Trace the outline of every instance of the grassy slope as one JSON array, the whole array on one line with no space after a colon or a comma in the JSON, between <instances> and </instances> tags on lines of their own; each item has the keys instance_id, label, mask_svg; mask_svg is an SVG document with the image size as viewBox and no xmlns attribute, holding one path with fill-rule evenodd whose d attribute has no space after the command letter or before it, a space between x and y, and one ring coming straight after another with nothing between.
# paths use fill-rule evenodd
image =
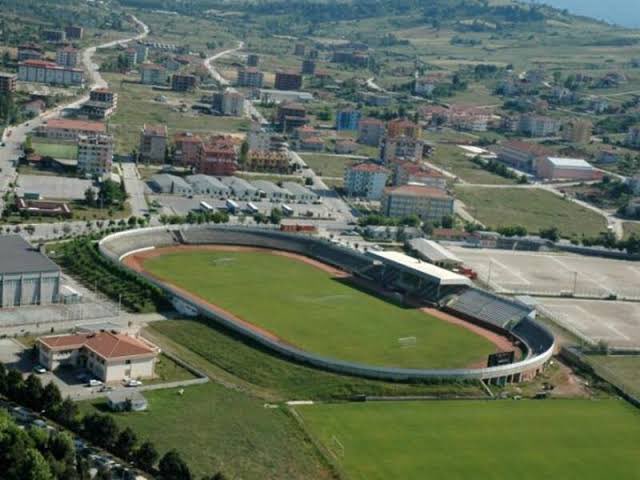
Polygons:
<instances>
[{"instance_id":1,"label":"grassy slope","mask_svg":"<svg viewBox=\"0 0 640 480\"><path fill-rule=\"evenodd\" d=\"M327 177L336 177L343 178L346 167L357 162L357 159L319 154L304 154L300 156L310 168L320 176Z\"/></svg>"},{"instance_id":2,"label":"grassy slope","mask_svg":"<svg viewBox=\"0 0 640 480\"><path fill-rule=\"evenodd\" d=\"M606 225L604 218L593 212L550 193L539 189L499 189L476 187L458 187L455 195L466 204L470 213L487 226L492 227L519 225L525 226L532 233L537 232L542 228L557 226L563 236L581 235L594 236L605 229Z\"/></svg>"},{"instance_id":3,"label":"grassy slope","mask_svg":"<svg viewBox=\"0 0 640 480\"><path fill-rule=\"evenodd\" d=\"M408 480L428 478L465 479L496 479L517 478L521 480L548 478L579 478L583 480L607 478L639 478L640 458L634 453L640 437L640 413L621 401L554 400L550 401L483 401L377 404L320 405L298 408L308 427L326 446L338 453L340 449L332 439L335 434L344 448L344 456L340 456L340 462L351 480L397 478Z\"/></svg>"},{"instance_id":4,"label":"grassy slope","mask_svg":"<svg viewBox=\"0 0 640 480\"><path fill-rule=\"evenodd\" d=\"M305 264L280 256L263 253L192 252L166 255L148 260L145 265L149 271L217 304L244 319L279 335L284 339L302 348L319 354L368 364L420 368L449 368L466 366L484 358L494 349L488 341L466 330L410 309L404 309L332 279L327 273ZM397 338L417 336L417 345L412 348L400 348Z\"/></svg>"},{"instance_id":5,"label":"grassy slope","mask_svg":"<svg viewBox=\"0 0 640 480\"><path fill-rule=\"evenodd\" d=\"M320 458L293 421L282 410L265 408L262 401L210 383L186 388L183 397L174 389L144 392L150 406L147 412L124 413L113 415L120 427L129 426L142 438L152 440L161 453L176 448L187 462L198 479L207 474L211 475L220 470L231 478L274 480L284 478L303 480L330 478L330 474ZM81 403L81 411L88 412L105 409L104 400L96 400L91 403Z\"/></svg>"},{"instance_id":6,"label":"grassy slope","mask_svg":"<svg viewBox=\"0 0 640 480\"><path fill-rule=\"evenodd\" d=\"M603 368L613 379L619 379L621 384L634 395L640 397L640 356L614 356L595 355L587 357L590 363Z\"/></svg>"}]
</instances>

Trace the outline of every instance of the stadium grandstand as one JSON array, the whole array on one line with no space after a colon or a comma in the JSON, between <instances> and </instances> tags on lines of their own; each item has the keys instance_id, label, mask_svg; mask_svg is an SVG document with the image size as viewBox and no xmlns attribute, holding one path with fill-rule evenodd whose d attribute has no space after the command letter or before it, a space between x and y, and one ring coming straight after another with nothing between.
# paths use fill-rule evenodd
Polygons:
<instances>
[{"instance_id":1,"label":"stadium grandstand","mask_svg":"<svg viewBox=\"0 0 640 480\"><path fill-rule=\"evenodd\" d=\"M369 250L363 253L314 236L283 232L272 228L220 225L193 225L144 228L116 233L106 237L99 242L100 253L120 265L127 255L153 248L183 244L212 244L250 246L294 252L331 265L355 276L360 276L411 299L438 305L463 319L487 327L517 342L523 352L521 358L516 362L481 368L451 369L411 369L389 368L358 364L320 356L299 349L247 326L195 299L185 296L179 291L142 271L137 273L163 290L171 300L182 302L199 314L209 318L289 359L305 363L321 369L369 378L402 381L432 378L479 379L496 383L515 382L535 376L552 356L555 345L553 334L534 320L535 310L474 287L469 278L399 252Z\"/></svg>"}]
</instances>

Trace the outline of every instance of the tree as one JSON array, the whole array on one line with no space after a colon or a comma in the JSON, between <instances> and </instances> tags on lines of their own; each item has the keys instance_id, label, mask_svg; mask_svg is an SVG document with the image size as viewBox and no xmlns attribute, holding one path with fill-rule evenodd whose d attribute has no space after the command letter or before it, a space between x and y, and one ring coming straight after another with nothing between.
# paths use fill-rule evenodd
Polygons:
<instances>
[{"instance_id":1,"label":"tree","mask_svg":"<svg viewBox=\"0 0 640 480\"><path fill-rule=\"evenodd\" d=\"M24 382L21 373L17 370L12 368L8 370L6 377L6 394L10 399L17 400L19 399L23 388Z\"/></svg>"},{"instance_id":2,"label":"tree","mask_svg":"<svg viewBox=\"0 0 640 480\"><path fill-rule=\"evenodd\" d=\"M239 155L239 161L240 165L245 165L249 159L249 144L246 140L242 143Z\"/></svg>"},{"instance_id":3,"label":"tree","mask_svg":"<svg viewBox=\"0 0 640 480\"><path fill-rule=\"evenodd\" d=\"M161 480L192 480L192 475L187 465L176 450L171 450L162 457L159 463L159 469Z\"/></svg>"},{"instance_id":4,"label":"tree","mask_svg":"<svg viewBox=\"0 0 640 480\"><path fill-rule=\"evenodd\" d=\"M20 465L18 475L16 478L20 478L22 480L53 480L54 478L48 463L40 452L34 448L30 448L25 452L23 460Z\"/></svg>"},{"instance_id":5,"label":"tree","mask_svg":"<svg viewBox=\"0 0 640 480\"><path fill-rule=\"evenodd\" d=\"M67 396L54 411L53 416L54 420L72 430L77 430L79 426L78 416L79 414L79 410L76 404Z\"/></svg>"},{"instance_id":6,"label":"tree","mask_svg":"<svg viewBox=\"0 0 640 480\"><path fill-rule=\"evenodd\" d=\"M148 441L142 443L139 448L134 451L133 458L133 462L141 469L148 472L153 470L153 468L159 456L157 451L152 443Z\"/></svg>"},{"instance_id":7,"label":"tree","mask_svg":"<svg viewBox=\"0 0 640 480\"><path fill-rule=\"evenodd\" d=\"M272 224L279 224L283 218L283 214L281 210L277 208L273 208L270 213L269 220Z\"/></svg>"},{"instance_id":8,"label":"tree","mask_svg":"<svg viewBox=\"0 0 640 480\"><path fill-rule=\"evenodd\" d=\"M96 197L94 189L90 187L85 190L84 194L85 202L88 206L92 207L96 205Z\"/></svg>"},{"instance_id":9,"label":"tree","mask_svg":"<svg viewBox=\"0 0 640 480\"><path fill-rule=\"evenodd\" d=\"M560 236L558 228L554 226L555 227L550 227L545 229L541 229L539 232L540 237L543 238L550 240L554 242L559 240Z\"/></svg>"},{"instance_id":10,"label":"tree","mask_svg":"<svg viewBox=\"0 0 640 480\"><path fill-rule=\"evenodd\" d=\"M122 431L121 431L114 445L114 453L120 457L126 460L130 460L133 455L135 447L137 443L137 437L131 428L127 427Z\"/></svg>"},{"instance_id":11,"label":"tree","mask_svg":"<svg viewBox=\"0 0 640 480\"><path fill-rule=\"evenodd\" d=\"M83 429L88 439L102 447L109 448L113 445L117 438L118 434L118 429L117 425L112 417L107 415L94 414L88 415L83 418Z\"/></svg>"},{"instance_id":12,"label":"tree","mask_svg":"<svg viewBox=\"0 0 640 480\"><path fill-rule=\"evenodd\" d=\"M34 152L34 149L33 149L31 136L27 136L24 143L23 148L25 154L30 154Z\"/></svg>"},{"instance_id":13,"label":"tree","mask_svg":"<svg viewBox=\"0 0 640 480\"><path fill-rule=\"evenodd\" d=\"M21 393L22 403L31 408L39 412L42 408L41 399L42 401L43 387L39 378L33 374L30 374L25 381Z\"/></svg>"},{"instance_id":14,"label":"tree","mask_svg":"<svg viewBox=\"0 0 640 480\"><path fill-rule=\"evenodd\" d=\"M43 411L50 412L58 408L62 401L62 397L58 388L53 382L49 382L42 390L41 402L41 407Z\"/></svg>"},{"instance_id":15,"label":"tree","mask_svg":"<svg viewBox=\"0 0 640 480\"><path fill-rule=\"evenodd\" d=\"M453 226L453 219L451 216L447 215L445 215L444 217L443 215L441 222L442 228L452 228Z\"/></svg>"},{"instance_id":16,"label":"tree","mask_svg":"<svg viewBox=\"0 0 640 480\"><path fill-rule=\"evenodd\" d=\"M36 229L34 225L28 224L30 225L25 226L24 228L26 232L30 235L33 235Z\"/></svg>"}]
</instances>

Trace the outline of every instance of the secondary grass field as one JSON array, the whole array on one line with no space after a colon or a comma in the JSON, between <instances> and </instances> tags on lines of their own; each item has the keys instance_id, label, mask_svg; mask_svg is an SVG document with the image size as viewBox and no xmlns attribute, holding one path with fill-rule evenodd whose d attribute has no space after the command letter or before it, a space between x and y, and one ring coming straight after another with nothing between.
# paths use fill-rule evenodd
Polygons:
<instances>
[{"instance_id":1,"label":"secondary grass field","mask_svg":"<svg viewBox=\"0 0 640 480\"><path fill-rule=\"evenodd\" d=\"M122 427L130 426L141 439L150 439L161 454L173 448L177 449L190 467L196 479L222 471L230 478L273 480L285 478L301 480L331 478L330 471L320 456L293 420L281 409L265 408L263 401L234 390L228 389L213 383L186 388L182 396L178 394L178 389L159 390L143 392L149 403L148 411L123 413L113 415L117 423ZM79 404L83 413L104 412L107 408L104 398Z\"/></svg>"},{"instance_id":2,"label":"secondary grass field","mask_svg":"<svg viewBox=\"0 0 640 480\"><path fill-rule=\"evenodd\" d=\"M640 458L637 454L637 445L640 440L640 412L620 400L589 401L583 400L511 401L446 401L415 403L377 403L318 405L297 408L309 430L325 447L352 480L400 478L407 480L430 478L454 480L516 478L520 480L575 478L586 480L608 478L640 479Z\"/></svg>"},{"instance_id":3,"label":"secondary grass field","mask_svg":"<svg viewBox=\"0 0 640 480\"><path fill-rule=\"evenodd\" d=\"M612 356L600 355L589 355L585 358L596 368L598 372L603 372L605 376L613 381L617 380L615 383L623 386L625 390L639 398L640 396L640 356L636 355L616 355Z\"/></svg>"},{"instance_id":4,"label":"secondary grass field","mask_svg":"<svg viewBox=\"0 0 640 480\"><path fill-rule=\"evenodd\" d=\"M347 167L357 162L358 160L354 158L322 154L302 154L301 157L310 168L318 175L324 177L337 177L342 178Z\"/></svg>"},{"instance_id":5,"label":"secondary grass field","mask_svg":"<svg viewBox=\"0 0 640 480\"><path fill-rule=\"evenodd\" d=\"M518 225L526 227L530 233L536 233L541 229L557 226L562 236L566 237L585 235L591 237L596 236L606 229L606 222L603 217L594 212L551 193L540 189L463 187L457 186L455 195L466 204L468 212L488 227L493 228Z\"/></svg>"},{"instance_id":6,"label":"secondary grass field","mask_svg":"<svg viewBox=\"0 0 640 480\"><path fill-rule=\"evenodd\" d=\"M77 145L51 143L47 143L34 141L32 145L36 154L43 156L48 156L57 159L68 159L75 160L77 157Z\"/></svg>"},{"instance_id":7,"label":"secondary grass field","mask_svg":"<svg viewBox=\"0 0 640 480\"><path fill-rule=\"evenodd\" d=\"M193 251L168 254L149 259L145 263L145 268L154 275L181 287L233 313L242 319L267 330L302 349L322 355L366 364L416 368L451 368L468 366L483 361L495 348L489 341L463 328L435 318L413 309L403 308L359 290L339 279L334 279L326 272L297 260L264 252L235 252ZM399 338L416 337L415 346L403 347Z\"/></svg>"}]
</instances>

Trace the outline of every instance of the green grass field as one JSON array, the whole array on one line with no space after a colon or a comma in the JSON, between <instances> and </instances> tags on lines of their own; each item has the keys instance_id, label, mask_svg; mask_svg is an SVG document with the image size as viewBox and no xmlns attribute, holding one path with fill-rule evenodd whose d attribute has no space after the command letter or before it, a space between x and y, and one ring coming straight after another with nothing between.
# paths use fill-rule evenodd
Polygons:
<instances>
[{"instance_id":1,"label":"green grass field","mask_svg":"<svg viewBox=\"0 0 640 480\"><path fill-rule=\"evenodd\" d=\"M196 478L222 471L230 478L273 480L285 478L301 480L330 478L330 472L319 455L292 419L283 410L266 408L263 401L212 383L185 388L184 396L178 395L178 389L159 390L143 392L149 403L149 411L123 413L112 415L121 427L129 426L136 432L139 438L151 440L162 454L171 449L177 449L190 467ZM80 404L82 412L104 411L107 407L103 398L92 402L84 402Z\"/></svg>"},{"instance_id":2,"label":"green grass field","mask_svg":"<svg viewBox=\"0 0 640 480\"><path fill-rule=\"evenodd\" d=\"M445 144L438 144L433 154L427 161L446 170L459 177L464 181L475 184L515 184L514 180L505 178L490 172L473 163L469 157L467 157L462 149L455 145ZM433 133L424 136L429 139L433 137Z\"/></svg>"},{"instance_id":3,"label":"green grass field","mask_svg":"<svg viewBox=\"0 0 640 480\"><path fill-rule=\"evenodd\" d=\"M77 146L68 144L46 143L37 142L33 141L32 145L36 153L42 156L49 156L56 159L77 159Z\"/></svg>"},{"instance_id":4,"label":"green grass field","mask_svg":"<svg viewBox=\"0 0 640 480\"><path fill-rule=\"evenodd\" d=\"M387 479L420 480L427 478L454 480L476 479L480 480L516 478L522 480L577 478L584 480L597 480L605 478L640 479L640 458L637 454L637 446L640 439L640 412L620 400L591 401L581 400L511 401L446 401L415 403L377 403L318 405L297 408L310 432L323 444L351 480L368 480Z\"/></svg>"},{"instance_id":5,"label":"green grass field","mask_svg":"<svg viewBox=\"0 0 640 480\"><path fill-rule=\"evenodd\" d=\"M321 154L302 154L301 157L310 168L318 175L324 177L336 177L343 178L345 170L348 166L357 162L358 160L353 158Z\"/></svg>"},{"instance_id":6,"label":"green grass field","mask_svg":"<svg viewBox=\"0 0 640 480\"><path fill-rule=\"evenodd\" d=\"M640 398L640 356L636 355L617 355L613 356L599 355L589 355L585 357L599 372L602 371L605 376L613 381L617 379L616 384L620 384L627 391Z\"/></svg>"},{"instance_id":7,"label":"green grass field","mask_svg":"<svg viewBox=\"0 0 640 480\"><path fill-rule=\"evenodd\" d=\"M470 214L490 228L505 226L521 225L527 228L530 233L535 233L544 228L557 227L563 236L596 236L607 227L603 217L594 212L551 193L540 189L463 187L459 186L456 189L456 196L465 203Z\"/></svg>"},{"instance_id":8,"label":"green grass field","mask_svg":"<svg viewBox=\"0 0 640 480\"><path fill-rule=\"evenodd\" d=\"M261 252L190 252L169 254L145 261L145 268L153 274L188 290L301 348L321 355L369 364L415 368L451 368L467 366L481 361L494 350L493 344L461 327L450 324L415 310L402 308L334 279L327 273L309 265L284 257ZM401 348L398 338L417 337L416 346Z\"/></svg>"}]
</instances>

